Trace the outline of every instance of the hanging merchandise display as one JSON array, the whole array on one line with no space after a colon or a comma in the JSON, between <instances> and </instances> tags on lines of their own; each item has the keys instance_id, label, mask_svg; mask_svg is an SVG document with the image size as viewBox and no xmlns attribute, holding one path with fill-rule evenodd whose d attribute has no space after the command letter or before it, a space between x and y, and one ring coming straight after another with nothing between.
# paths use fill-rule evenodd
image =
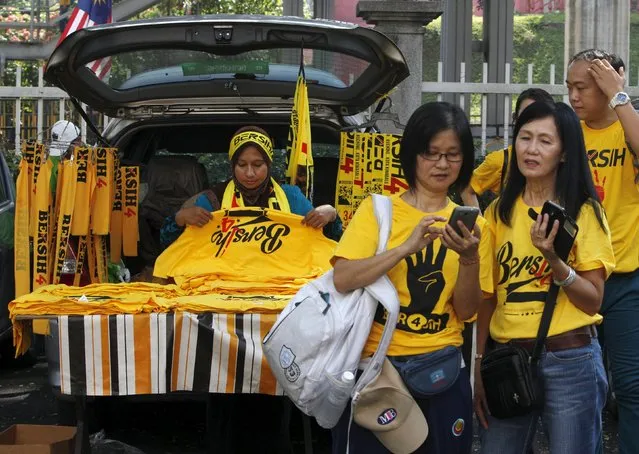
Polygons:
<instances>
[{"instance_id":1,"label":"hanging merchandise display","mask_svg":"<svg viewBox=\"0 0 639 454\"><path fill-rule=\"evenodd\" d=\"M399 151L401 136L389 134L350 132L342 132L340 143L340 156L335 199L335 206L345 228L362 200L372 193L391 195L407 189L408 185L405 180L399 157Z\"/></svg>"}]
</instances>

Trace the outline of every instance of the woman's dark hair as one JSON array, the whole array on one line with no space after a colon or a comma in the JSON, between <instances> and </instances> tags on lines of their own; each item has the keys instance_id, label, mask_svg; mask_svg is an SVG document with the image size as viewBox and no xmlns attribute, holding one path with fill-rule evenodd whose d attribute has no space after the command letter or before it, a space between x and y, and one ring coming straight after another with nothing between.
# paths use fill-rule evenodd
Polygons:
<instances>
[{"instance_id":1,"label":"woman's dark hair","mask_svg":"<svg viewBox=\"0 0 639 454\"><path fill-rule=\"evenodd\" d=\"M613 53L610 53L600 49L586 49L575 54L569 61L568 66L570 66L573 62L578 61L586 61L591 62L598 59L608 61L614 69L618 72L621 67L625 67L624 61L617 55Z\"/></svg>"},{"instance_id":2,"label":"woman's dark hair","mask_svg":"<svg viewBox=\"0 0 639 454\"><path fill-rule=\"evenodd\" d=\"M517 138L522 127L530 122L550 117L554 120L561 142L564 162L560 162L556 177L555 188L558 201L572 218L576 220L583 204L588 203L592 205L600 225L604 230L603 213L598 196L595 189L590 170L582 131L579 119L572 109L563 102L552 104L541 102L535 102L524 110L515 125L510 165L504 189L497 203L496 214L506 225L510 225L513 206L518 197L523 194L526 181L517 164L516 147Z\"/></svg>"},{"instance_id":3,"label":"woman's dark hair","mask_svg":"<svg viewBox=\"0 0 639 454\"><path fill-rule=\"evenodd\" d=\"M458 106L445 102L429 102L417 108L411 116L406 126L401 140L399 156L405 179L411 189L416 187L416 161L418 155L428 153L431 140L439 133L448 130L453 130L459 139L463 158L462 165L457 179L452 185L457 188L464 188L469 184L474 166L474 147L472 135L468 120L465 114Z\"/></svg>"},{"instance_id":4,"label":"woman's dark hair","mask_svg":"<svg viewBox=\"0 0 639 454\"><path fill-rule=\"evenodd\" d=\"M515 109L513 113L513 123L517 122L518 113L520 109L522 103L527 100L531 100L537 102L545 102L550 104L554 103L554 100L550 94L546 91L542 89L538 88L530 88L521 92L516 100Z\"/></svg>"}]
</instances>

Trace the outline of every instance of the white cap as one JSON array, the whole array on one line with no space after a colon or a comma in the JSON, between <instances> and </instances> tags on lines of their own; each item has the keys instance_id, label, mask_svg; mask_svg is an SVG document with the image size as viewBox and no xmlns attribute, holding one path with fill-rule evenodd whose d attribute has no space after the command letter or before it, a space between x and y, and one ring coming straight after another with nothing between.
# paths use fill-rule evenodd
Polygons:
<instances>
[{"instance_id":1,"label":"white cap","mask_svg":"<svg viewBox=\"0 0 639 454\"><path fill-rule=\"evenodd\" d=\"M50 156L60 156L66 152L72 142L80 136L80 129L70 121L64 120L60 120L54 124L51 130L51 141L49 151Z\"/></svg>"}]
</instances>

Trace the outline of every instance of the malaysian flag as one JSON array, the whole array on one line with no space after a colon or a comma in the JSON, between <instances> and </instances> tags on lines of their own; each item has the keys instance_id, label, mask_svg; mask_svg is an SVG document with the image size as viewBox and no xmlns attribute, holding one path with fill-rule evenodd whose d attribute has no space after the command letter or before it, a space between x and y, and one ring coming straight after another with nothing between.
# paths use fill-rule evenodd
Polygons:
<instances>
[{"instance_id":1,"label":"malaysian flag","mask_svg":"<svg viewBox=\"0 0 639 454\"><path fill-rule=\"evenodd\" d=\"M69 35L78 30L95 25L110 23L112 22L112 0L79 0L69 19L67 24L58 41L58 45ZM101 80L105 80L108 76L111 68L111 58L107 57L92 62L87 65Z\"/></svg>"}]
</instances>

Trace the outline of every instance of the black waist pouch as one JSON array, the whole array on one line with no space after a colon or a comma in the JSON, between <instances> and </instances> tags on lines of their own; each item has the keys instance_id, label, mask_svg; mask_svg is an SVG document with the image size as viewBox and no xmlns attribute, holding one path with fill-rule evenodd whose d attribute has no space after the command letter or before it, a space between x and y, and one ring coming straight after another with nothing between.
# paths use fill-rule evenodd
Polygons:
<instances>
[{"instance_id":1,"label":"black waist pouch","mask_svg":"<svg viewBox=\"0 0 639 454\"><path fill-rule=\"evenodd\" d=\"M485 355L481 363L480 370L489 410L492 416L502 419L525 415L540 407L541 401L541 390L531 364L531 358L527 351L517 346L508 345L502 348L498 348Z\"/></svg>"}]
</instances>

